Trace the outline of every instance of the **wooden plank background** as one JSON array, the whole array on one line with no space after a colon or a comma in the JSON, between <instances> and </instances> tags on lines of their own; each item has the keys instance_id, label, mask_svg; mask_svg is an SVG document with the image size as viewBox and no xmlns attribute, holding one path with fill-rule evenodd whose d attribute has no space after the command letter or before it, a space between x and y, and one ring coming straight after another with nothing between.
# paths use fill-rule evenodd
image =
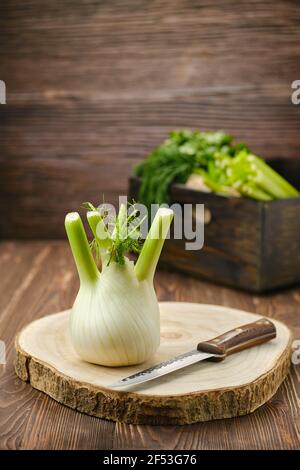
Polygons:
<instances>
[{"instance_id":1,"label":"wooden plank background","mask_svg":"<svg viewBox=\"0 0 300 470\"><path fill-rule=\"evenodd\" d=\"M300 9L298 0L207 0L203 1L189 0L53 0L49 2L38 0L9 0L0 3L0 78L7 83L7 105L0 106L0 238L41 238L64 237L63 219L66 212L78 208L82 201L89 200L116 202L118 195L126 193L128 176L133 165L164 138L168 131L177 127L192 127L204 129L223 129L248 142L256 152L267 157L300 157L300 106L291 105L291 81L300 79Z\"/></svg>"}]
</instances>

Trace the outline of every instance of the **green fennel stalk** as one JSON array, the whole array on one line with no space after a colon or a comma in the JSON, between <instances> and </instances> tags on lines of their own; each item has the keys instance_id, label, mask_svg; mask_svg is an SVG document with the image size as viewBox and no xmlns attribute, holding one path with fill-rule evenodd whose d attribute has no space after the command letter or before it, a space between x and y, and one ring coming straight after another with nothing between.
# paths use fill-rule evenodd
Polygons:
<instances>
[{"instance_id":1,"label":"green fennel stalk","mask_svg":"<svg viewBox=\"0 0 300 470\"><path fill-rule=\"evenodd\" d=\"M168 232L173 216L173 212L168 209L162 208L156 215L154 219L136 264L135 271L137 278L141 281L147 279L152 281L162 248Z\"/></svg>"},{"instance_id":2,"label":"green fennel stalk","mask_svg":"<svg viewBox=\"0 0 300 470\"><path fill-rule=\"evenodd\" d=\"M91 252L84 228L80 217L78 213L75 212L67 214L65 221L65 226L70 245L80 279L81 282L92 283L96 281L99 277L99 273Z\"/></svg>"}]
</instances>

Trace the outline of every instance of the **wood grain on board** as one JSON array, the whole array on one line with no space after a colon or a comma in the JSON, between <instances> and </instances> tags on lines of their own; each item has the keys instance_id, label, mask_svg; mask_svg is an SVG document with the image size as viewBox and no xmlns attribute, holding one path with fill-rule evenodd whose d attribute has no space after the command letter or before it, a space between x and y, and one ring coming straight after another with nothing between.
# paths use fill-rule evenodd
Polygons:
<instances>
[{"instance_id":1,"label":"wood grain on board","mask_svg":"<svg viewBox=\"0 0 300 470\"><path fill-rule=\"evenodd\" d=\"M74 300L78 286L77 276L69 248L65 242L10 242L0 243L1 276L0 281L0 338L5 341L7 350L7 365L0 368L0 449L169 449L300 449L300 395L299 366L293 366L287 378L271 401L250 415L242 417L184 426L161 426L116 424L82 414L61 405L17 378L14 371L14 339L16 332L32 320L53 312L69 308ZM159 300L189 301L224 305L255 312L285 322L293 332L295 338L300 338L300 289L296 288L263 296L255 296L200 281L174 272L161 271L156 274L155 283Z\"/></svg>"},{"instance_id":2,"label":"wood grain on board","mask_svg":"<svg viewBox=\"0 0 300 470\"><path fill-rule=\"evenodd\" d=\"M28 238L63 237L63 218L67 211L77 209L84 200L100 201L116 202L118 195L126 193L128 177L134 164L140 160L174 128L189 127L204 129L223 129L250 144L254 151L267 157L300 157L299 129L300 107L291 103L291 83L300 77L300 10L296 0L265 0L219 1L155 0L107 0L103 1L57 0L49 2L12 0L0 4L0 78L7 84L7 105L0 107L0 207L2 215L0 222L0 237Z\"/></svg>"}]
</instances>

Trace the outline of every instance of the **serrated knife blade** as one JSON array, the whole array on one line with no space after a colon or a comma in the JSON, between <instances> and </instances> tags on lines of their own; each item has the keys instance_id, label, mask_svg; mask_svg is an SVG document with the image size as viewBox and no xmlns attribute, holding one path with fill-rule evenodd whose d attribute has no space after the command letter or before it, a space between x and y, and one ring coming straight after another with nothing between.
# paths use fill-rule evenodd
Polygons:
<instances>
[{"instance_id":1,"label":"serrated knife blade","mask_svg":"<svg viewBox=\"0 0 300 470\"><path fill-rule=\"evenodd\" d=\"M256 321L248 324L239 326L216 337L207 341L203 341L198 344L196 349L177 356L146 369L124 378L108 386L108 388L117 388L141 383L149 381L209 358L216 361L221 361L230 355L266 342L276 337L276 327L268 318L261 318Z\"/></svg>"},{"instance_id":2,"label":"serrated knife blade","mask_svg":"<svg viewBox=\"0 0 300 470\"><path fill-rule=\"evenodd\" d=\"M117 388L126 386L135 385L149 381L170 373L179 369L183 368L201 361L211 357L216 356L214 354L206 353L201 352L195 349L186 353L182 354L143 370L122 379L114 383L109 385L108 388Z\"/></svg>"}]
</instances>

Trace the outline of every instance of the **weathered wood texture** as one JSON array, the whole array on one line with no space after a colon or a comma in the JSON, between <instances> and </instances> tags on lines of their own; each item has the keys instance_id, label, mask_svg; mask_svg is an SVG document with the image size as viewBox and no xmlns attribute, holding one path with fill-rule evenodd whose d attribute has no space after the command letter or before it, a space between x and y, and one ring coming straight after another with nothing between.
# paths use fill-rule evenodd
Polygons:
<instances>
[{"instance_id":1,"label":"weathered wood texture","mask_svg":"<svg viewBox=\"0 0 300 470\"><path fill-rule=\"evenodd\" d=\"M132 166L165 137L166 133L174 127L223 128L249 143L255 151L267 157L276 156L300 157L299 133L300 107L291 104L291 82L300 77L300 8L296 0L210 0L204 1L168 0L107 0L103 1L55 0L50 2L11 0L0 4L0 77L7 85L7 106L0 106L0 205L2 216L0 220L0 237L63 237L63 219L66 212L78 207L83 200L100 201L103 193L107 201L116 202L118 194L126 192L128 176Z\"/></svg>"},{"instance_id":2,"label":"weathered wood texture","mask_svg":"<svg viewBox=\"0 0 300 470\"><path fill-rule=\"evenodd\" d=\"M7 344L7 366L1 367L0 386L0 449L39 449L100 449L164 449L168 448L181 449L300 449L300 401L299 366L293 367L286 380L272 400L251 415L238 418L178 427L170 426L138 426L112 423L84 415L63 406L16 378L13 365L14 353L13 343L16 332L32 320L40 316L71 307L78 285L77 277L69 249L65 242L2 242L0 246L0 311L0 336ZM259 297L206 283L175 273L159 272L155 282L159 300L192 301L224 305L260 313L285 322L291 329L295 338L300 338L300 288Z\"/></svg>"}]
</instances>

